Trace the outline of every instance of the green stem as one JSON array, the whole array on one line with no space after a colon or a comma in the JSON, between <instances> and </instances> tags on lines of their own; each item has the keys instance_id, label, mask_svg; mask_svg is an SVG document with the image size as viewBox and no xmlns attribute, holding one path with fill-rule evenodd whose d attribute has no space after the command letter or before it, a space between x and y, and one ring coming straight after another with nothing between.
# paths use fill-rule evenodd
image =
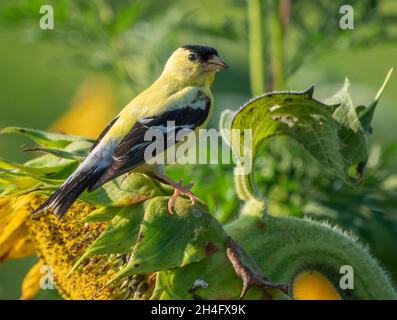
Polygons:
<instances>
[{"instance_id":1,"label":"green stem","mask_svg":"<svg viewBox=\"0 0 397 320\"><path fill-rule=\"evenodd\" d=\"M271 57L272 83L272 90L283 90L285 87L284 54L283 41L283 30L281 18L279 11L279 0L272 0L269 16L270 42Z\"/></svg>"},{"instance_id":2,"label":"green stem","mask_svg":"<svg viewBox=\"0 0 397 320\"><path fill-rule=\"evenodd\" d=\"M262 218L265 212L265 200L258 198L255 194L255 189L251 174L244 173L241 167L238 164L235 168L234 176L236 192L240 200L244 200L244 205L242 208L241 213L244 215L248 215L257 217Z\"/></svg>"},{"instance_id":3,"label":"green stem","mask_svg":"<svg viewBox=\"0 0 397 320\"><path fill-rule=\"evenodd\" d=\"M258 95L264 92L265 85L265 77L264 54L263 23L262 25L262 0L248 0L248 11L249 33L249 58L250 76L251 90L253 95Z\"/></svg>"},{"instance_id":4,"label":"green stem","mask_svg":"<svg viewBox=\"0 0 397 320\"><path fill-rule=\"evenodd\" d=\"M239 166L237 166L234 173L235 183L236 192L240 200L247 201L251 199L255 198L254 190L251 175L249 174L245 174L239 173Z\"/></svg>"}]
</instances>

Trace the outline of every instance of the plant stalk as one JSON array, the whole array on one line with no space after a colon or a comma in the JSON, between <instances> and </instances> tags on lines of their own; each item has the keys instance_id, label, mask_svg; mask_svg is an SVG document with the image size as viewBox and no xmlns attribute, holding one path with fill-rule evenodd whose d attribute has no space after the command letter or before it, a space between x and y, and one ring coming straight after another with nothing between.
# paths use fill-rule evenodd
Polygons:
<instances>
[{"instance_id":1,"label":"plant stalk","mask_svg":"<svg viewBox=\"0 0 397 320\"><path fill-rule=\"evenodd\" d=\"M249 61L250 75L251 93L255 96L263 93L265 86L265 74L264 51L263 25L262 20L263 20L262 13L262 0L248 0L248 12L249 34Z\"/></svg>"},{"instance_id":2,"label":"plant stalk","mask_svg":"<svg viewBox=\"0 0 397 320\"><path fill-rule=\"evenodd\" d=\"M285 89L285 81L284 58L283 35L283 27L282 22L281 15L279 11L280 0L272 0L269 12L269 20L270 42L270 48L272 80L271 90L281 90Z\"/></svg>"}]
</instances>

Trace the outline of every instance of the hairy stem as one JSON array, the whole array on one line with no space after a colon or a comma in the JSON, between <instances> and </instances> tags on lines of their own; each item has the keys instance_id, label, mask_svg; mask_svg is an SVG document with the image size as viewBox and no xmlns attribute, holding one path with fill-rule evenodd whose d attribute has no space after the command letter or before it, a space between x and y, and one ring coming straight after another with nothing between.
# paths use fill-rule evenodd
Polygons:
<instances>
[{"instance_id":1,"label":"hairy stem","mask_svg":"<svg viewBox=\"0 0 397 320\"><path fill-rule=\"evenodd\" d=\"M236 166L234 174L235 182L235 186L236 192L240 200L244 200L244 205L241 211L242 214L245 215L247 214L251 216L255 216L260 218L263 217L265 210L265 200L257 197L255 193L255 189L251 174L247 174L243 172L239 166Z\"/></svg>"}]
</instances>

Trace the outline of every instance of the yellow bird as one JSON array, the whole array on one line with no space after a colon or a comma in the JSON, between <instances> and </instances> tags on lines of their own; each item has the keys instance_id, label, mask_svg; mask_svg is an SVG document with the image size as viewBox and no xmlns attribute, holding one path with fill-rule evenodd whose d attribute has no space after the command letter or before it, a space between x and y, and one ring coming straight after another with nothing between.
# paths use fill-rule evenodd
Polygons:
<instances>
[{"instance_id":1,"label":"yellow bird","mask_svg":"<svg viewBox=\"0 0 397 320\"><path fill-rule=\"evenodd\" d=\"M168 204L168 208L171 213L175 202L180 193L188 196L193 203L197 198L190 191L192 183L184 187L181 182L175 182L164 174L164 165L152 164L147 157L146 148L154 142L147 140L145 136L150 130L156 130L162 134L167 142L167 134L170 130L171 123L173 132L177 135L180 130L187 129L196 131L200 128L205 127L212 112L213 104L213 98L210 88L214 80L215 73L228 67L214 48L198 45L186 45L177 49L171 56L166 63L163 71L157 80L148 88L133 99L107 126L100 135L87 156L84 160L55 193L50 196L34 213L48 209L61 218L83 191L91 192L107 182L128 172L143 173L151 175L160 181L174 187L175 191ZM157 149L157 153L153 154L152 158L158 157L161 152ZM164 153L170 144L162 147Z\"/></svg>"}]
</instances>

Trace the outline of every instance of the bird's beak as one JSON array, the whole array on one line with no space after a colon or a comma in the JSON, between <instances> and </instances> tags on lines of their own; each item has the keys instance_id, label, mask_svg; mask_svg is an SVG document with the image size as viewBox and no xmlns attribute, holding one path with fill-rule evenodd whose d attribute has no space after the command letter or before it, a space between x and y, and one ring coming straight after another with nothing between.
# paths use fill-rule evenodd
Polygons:
<instances>
[{"instance_id":1,"label":"bird's beak","mask_svg":"<svg viewBox=\"0 0 397 320\"><path fill-rule=\"evenodd\" d=\"M206 63L207 65L207 70L212 71L219 71L228 68L227 64L221 59L216 55L212 55L207 61Z\"/></svg>"}]
</instances>

